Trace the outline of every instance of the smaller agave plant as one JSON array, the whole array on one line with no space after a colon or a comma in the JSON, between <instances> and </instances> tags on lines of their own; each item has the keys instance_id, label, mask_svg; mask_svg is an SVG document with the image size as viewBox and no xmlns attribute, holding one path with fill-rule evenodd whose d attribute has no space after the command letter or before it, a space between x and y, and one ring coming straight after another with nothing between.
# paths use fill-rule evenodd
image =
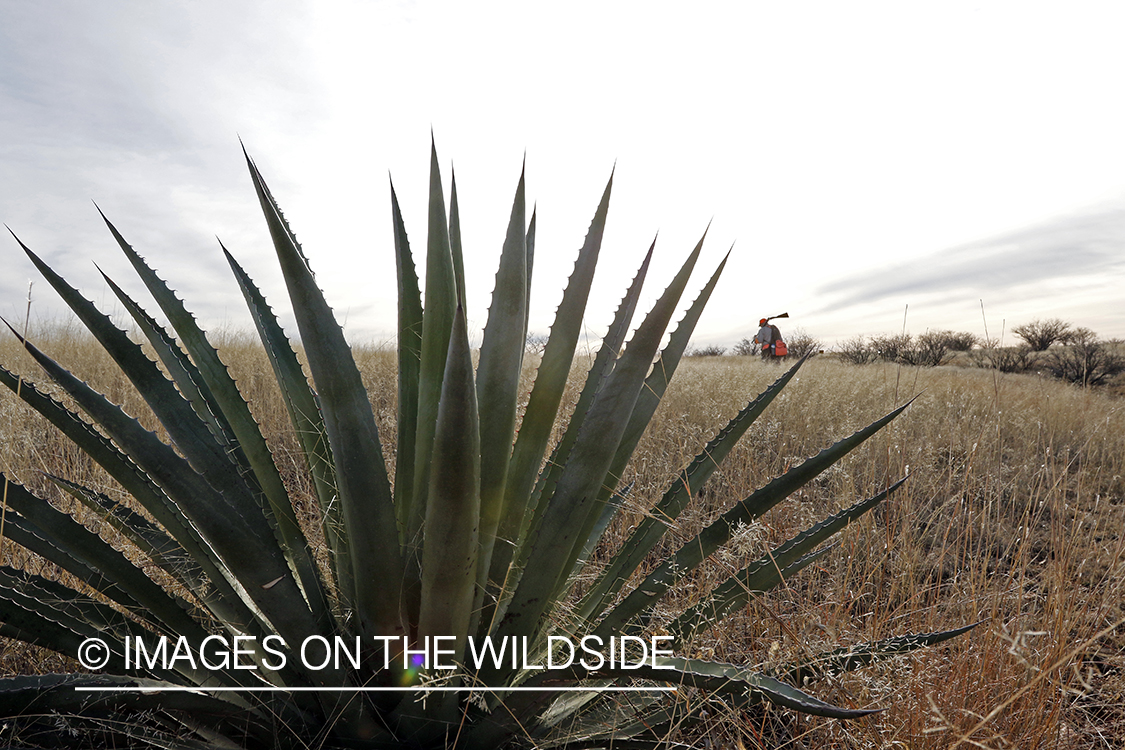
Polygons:
<instances>
[{"instance_id":1,"label":"smaller agave plant","mask_svg":"<svg viewBox=\"0 0 1125 750\"><path fill-rule=\"evenodd\" d=\"M864 442L903 411L904 405L786 472L738 502L668 558L653 565L653 549L733 447L801 367L803 359L744 407L670 483L662 498L602 564L592 554L628 489L618 483L677 366L722 269L719 265L661 349L660 345L701 251L702 239L626 344L652 249L628 287L559 440L551 444L601 246L612 182L606 187L558 309L522 418L518 417L535 233L519 180L476 368L467 336L463 262L456 184L447 211L436 153L432 152L424 299L394 190L391 205L398 288L398 411L393 482L361 374L298 243L252 160L248 164L288 289L309 374L256 286L230 253L222 249L256 324L301 447L323 523L319 535L299 522L294 502L246 401L192 314L107 219L107 225L179 339L107 279L159 358L159 364L21 242L24 251L135 385L167 433L169 445L32 344L22 343L66 401L0 367L0 380L100 465L132 500L114 501L107 490L51 475L52 482L103 518L131 548L128 555L6 476L6 537L58 565L85 586L73 588L24 570L0 568L0 633L102 667L85 673L9 677L0 681L0 712L21 742L56 746L64 726L68 747L439 748L666 746L672 726L691 726L713 699L735 707L767 702L802 712L851 720L874 710L829 705L794 685L942 641L966 630L910 635L833 651L769 674L679 655L692 638L829 551L824 542L900 487L901 481L810 528L738 572L654 634L653 606L733 535ZM618 659L554 661L561 643L618 644ZM319 564L312 540L324 539L327 564ZM513 648L481 660L482 646ZM346 659L323 658L342 643ZM576 595L578 577L594 582Z\"/></svg>"}]
</instances>

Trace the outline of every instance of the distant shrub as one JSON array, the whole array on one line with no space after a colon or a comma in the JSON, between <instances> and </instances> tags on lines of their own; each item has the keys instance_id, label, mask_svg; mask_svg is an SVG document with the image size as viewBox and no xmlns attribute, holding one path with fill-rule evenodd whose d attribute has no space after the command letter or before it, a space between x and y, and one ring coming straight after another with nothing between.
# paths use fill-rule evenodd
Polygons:
<instances>
[{"instance_id":1,"label":"distant shrub","mask_svg":"<svg viewBox=\"0 0 1125 750\"><path fill-rule=\"evenodd\" d=\"M690 357L704 357L721 356L726 353L725 347L714 345L699 347L690 347L685 354Z\"/></svg>"},{"instance_id":2,"label":"distant shrub","mask_svg":"<svg viewBox=\"0 0 1125 750\"><path fill-rule=\"evenodd\" d=\"M1065 381L1085 386L1102 384L1115 375L1125 371L1125 358L1113 350L1120 348L1120 342L1113 341L1109 342L1100 340L1095 332L1087 328L1077 328L1068 334L1068 345L1053 349L1044 357L1042 364L1050 374Z\"/></svg>"},{"instance_id":3,"label":"distant shrub","mask_svg":"<svg viewBox=\"0 0 1125 750\"><path fill-rule=\"evenodd\" d=\"M837 345L836 354L846 363L861 365L878 360L908 365L933 367L949 363L952 352L970 350L977 342L976 336L969 333L942 330L926 332L915 338L908 334L872 336L869 341L862 335L855 336ZM794 347L790 345L791 353Z\"/></svg>"},{"instance_id":4,"label":"distant shrub","mask_svg":"<svg viewBox=\"0 0 1125 750\"><path fill-rule=\"evenodd\" d=\"M1053 344L1067 342L1076 333L1068 323L1056 318L1043 321L1035 320L1030 323L1014 327L1012 331L1015 336L1024 340L1032 351L1045 351Z\"/></svg>"},{"instance_id":5,"label":"distant shrub","mask_svg":"<svg viewBox=\"0 0 1125 750\"><path fill-rule=\"evenodd\" d=\"M733 346L732 351L733 355L748 356L760 354L760 346L753 338L743 338Z\"/></svg>"},{"instance_id":6,"label":"distant shrub","mask_svg":"<svg viewBox=\"0 0 1125 750\"><path fill-rule=\"evenodd\" d=\"M812 352L816 352L822 349L822 344L820 340L810 335L802 328L796 328L791 338L785 339L790 356L800 358Z\"/></svg>"},{"instance_id":7,"label":"distant shrub","mask_svg":"<svg viewBox=\"0 0 1125 750\"><path fill-rule=\"evenodd\" d=\"M845 363L856 365L867 365L876 359L875 349L868 343L863 335L857 335L837 345L836 353Z\"/></svg>"},{"instance_id":8,"label":"distant shrub","mask_svg":"<svg viewBox=\"0 0 1125 750\"><path fill-rule=\"evenodd\" d=\"M875 358L889 362L895 362L902 361L903 352L911 347L912 337L908 334L900 334L898 335L883 335L872 337L870 345L875 354Z\"/></svg>"},{"instance_id":9,"label":"distant shrub","mask_svg":"<svg viewBox=\"0 0 1125 750\"><path fill-rule=\"evenodd\" d=\"M950 351L957 352L962 352L972 350L979 340L977 336L971 333L965 332L941 331L937 333L943 337L945 345Z\"/></svg>"},{"instance_id":10,"label":"distant shrub","mask_svg":"<svg viewBox=\"0 0 1125 750\"><path fill-rule=\"evenodd\" d=\"M989 369L993 369L1006 373L1019 373L1029 371L1034 365L1036 360L1031 348L1026 344L1015 347L1001 347L998 341L986 340L980 349L970 351L970 360L974 366Z\"/></svg>"},{"instance_id":11,"label":"distant shrub","mask_svg":"<svg viewBox=\"0 0 1125 750\"><path fill-rule=\"evenodd\" d=\"M948 363L955 344L963 346L965 334L955 334L949 331L932 331L921 335L916 339L908 334L872 336L869 341L860 334L837 345L836 352L840 359L850 364L863 365L879 360L914 366L936 366Z\"/></svg>"},{"instance_id":12,"label":"distant shrub","mask_svg":"<svg viewBox=\"0 0 1125 750\"><path fill-rule=\"evenodd\" d=\"M949 344L951 337L951 331L928 331L921 335L904 350L902 357L905 364L934 367L945 364L949 361L951 354L951 348ZM906 362L907 354L911 355L912 361Z\"/></svg>"}]
</instances>

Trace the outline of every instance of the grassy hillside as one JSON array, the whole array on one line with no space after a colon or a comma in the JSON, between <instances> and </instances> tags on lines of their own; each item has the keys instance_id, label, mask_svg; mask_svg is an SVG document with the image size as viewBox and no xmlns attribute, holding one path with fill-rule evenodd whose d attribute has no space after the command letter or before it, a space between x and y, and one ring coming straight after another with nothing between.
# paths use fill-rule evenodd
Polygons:
<instances>
[{"instance_id":1,"label":"grassy hillside","mask_svg":"<svg viewBox=\"0 0 1125 750\"><path fill-rule=\"evenodd\" d=\"M761 521L743 528L723 556L680 585L677 608L695 603L710 586L828 513L869 496L906 473L912 478L887 504L846 531L838 548L783 587L697 638L694 654L762 668L847 643L860 643L904 632L928 632L980 621L980 627L949 644L818 684L817 694L829 702L888 710L850 723L779 712L716 714L706 732L716 746L774 747L1117 747L1125 738L1125 399L1029 375L999 375L987 370L946 367L920 369L892 365L848 366L824 357L812 360L758 422L677 524L676 545L691 538L702 526L763 482L916 395L907 414ZM630 514L606 535L611 548L661 495L670 480L722 425L781 372L751 357L718 357L685 360L627 474ZM0 394L0 468L81 516L77 503L60 496L38 472L56 473L125 499L91 463L5 391ZM264 355L248 336L225 335L221 353L246 393L291 487L308 485L295 459L296 443ZM93 341L75 329L57 325L32 336L42 348L135 415L147 410ZM387 446L394 446L395 364L392 352L362 347L357 357ZM10 674L77 668L62 658L19 644L0 644L0 671ZM0 338L0 364L42 381L10 334ZM50 574L50 568L7 541L0 550L3 563ZM318 527L310 500L304 522L314 537Z\"/></svg>"}]
</instances>

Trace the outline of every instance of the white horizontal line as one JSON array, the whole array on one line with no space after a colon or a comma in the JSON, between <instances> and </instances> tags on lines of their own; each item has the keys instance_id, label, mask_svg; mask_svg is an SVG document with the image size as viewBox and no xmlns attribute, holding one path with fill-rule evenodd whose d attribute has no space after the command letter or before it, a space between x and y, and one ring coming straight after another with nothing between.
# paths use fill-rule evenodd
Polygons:
<instances>
[{"instance_id":1,"label":"white horizontal line","mask_svg":"<svg viewBox=\"0 0 1125 750\"><path fill-rule=\"evenodd\" d=\"M152 693L163 692L183 692L198 693L221 692L256 692L277 693L300 692L493 692L677 692L677 687L583 687L579 686L559 687L430 687L422 686L400 687L294 687L290 688L274 687L112 687L75 686L74 690L84 692Z\"/></svg>"}]
</instances>

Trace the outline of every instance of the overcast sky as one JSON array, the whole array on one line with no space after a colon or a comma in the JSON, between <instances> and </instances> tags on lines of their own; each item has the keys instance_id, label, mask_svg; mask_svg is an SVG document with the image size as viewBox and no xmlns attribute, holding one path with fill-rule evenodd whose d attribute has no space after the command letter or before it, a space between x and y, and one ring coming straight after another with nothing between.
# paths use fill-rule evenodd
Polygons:
<instances>
[{"instance_id":1,"label":"overcast sky","mask_svg":"<svg viewBox=\"0 0 1125 750\"><path fill-rule=\"evenodd\" d=\"M983 334L982 303L991 334L1035 318L1061 317L1110 337L1125 337L1125 203L1124 6L1119 3L684 2L228 2L0 2L0 220L96 302L115 307L94 262L144 299L98 215L94 201L210 326L251 327L216 240L221 239L262 286L276 309L288 305L241 152L240 136L260 167L311 259L314 271L353 340L389 340L395 317L389 178L394 180L415 251L425 243L426 182L432 129L447 181L455 167L461 206L472 327L482 329L513 193L526 154L529 199L539 207L531 328L545 333L607 178L616 169L608 227L587 328L598 337L653 237L659 233L648 299L652 300L711 222L696 289L733 244L733 254L695 341L730 345L755 330L758 317L789 311L786 333L799 326L828 345L854 334L896 332L946 328ZM32 267L12 239L0 240L0 315L22 320ZM61 303L41 279L33 287L33 318L61 317Z\"/></svg>"}]
</instances>

